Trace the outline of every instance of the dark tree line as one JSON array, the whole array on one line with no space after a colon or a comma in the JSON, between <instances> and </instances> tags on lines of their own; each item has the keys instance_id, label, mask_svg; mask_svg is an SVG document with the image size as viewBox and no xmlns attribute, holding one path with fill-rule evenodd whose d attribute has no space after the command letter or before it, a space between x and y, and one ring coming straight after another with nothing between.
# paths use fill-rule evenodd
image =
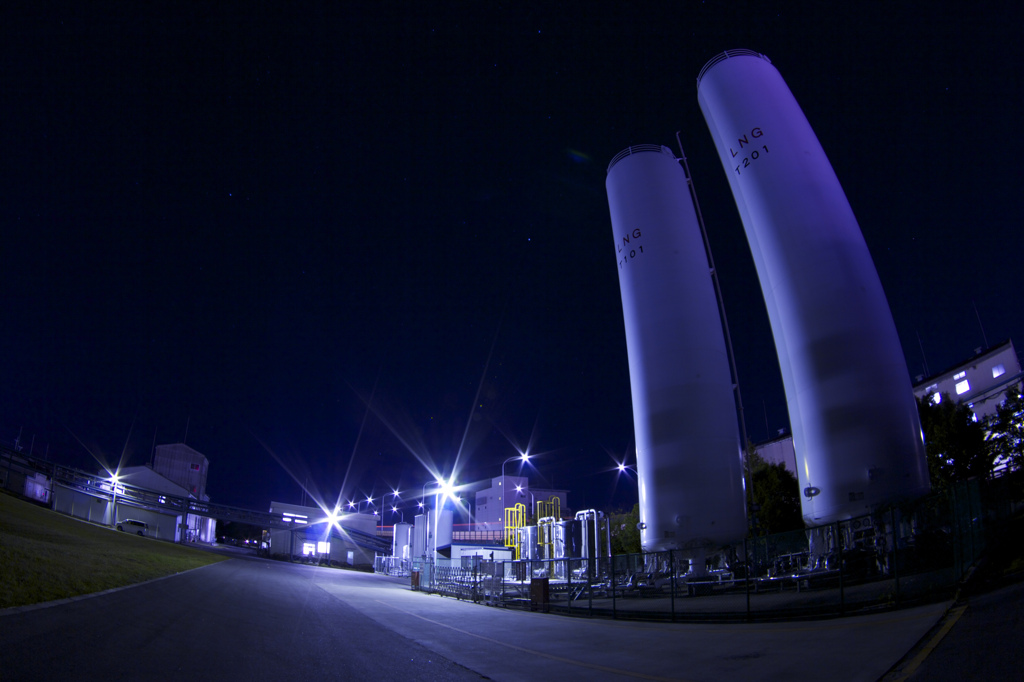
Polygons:
<instances>
[{"instance_id":1,"label":"dark tree line","mask_svg":"<svg viewBox=\"0 0 1024 682\"><path fill-rule=\"evenodd\" d=\"M953 483L975 477L985 477L991 474L997 463L1005 463L1010 472L1024 470L1024 400L1019 387L1014 386L1008 392L995 414L979 421L968 405L954 401L946 394L941 394L938 404L930 397L918 400L918 408L924 436L930 476L933 488L941 490Z\"/></svg>"},{"instance_id":2,"label":"dark tree line","mask_svg":"<svg viewBox=\"0 0 1024 682\"><path fill-rule=\"evenodd\" d=\"M748 504L752 519L752 532L757 535L766 535L804 528L800 499L799 484L795 475L780 463L770 463L757 453L752 444L747 447L747 464L749 471L751 489L748 495Z\"/></svg>"}]
</instances>

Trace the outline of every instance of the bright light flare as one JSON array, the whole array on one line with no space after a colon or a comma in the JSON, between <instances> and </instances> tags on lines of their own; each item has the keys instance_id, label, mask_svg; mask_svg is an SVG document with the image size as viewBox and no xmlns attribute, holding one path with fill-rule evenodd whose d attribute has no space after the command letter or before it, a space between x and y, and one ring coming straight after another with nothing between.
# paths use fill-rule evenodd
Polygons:
<instances>
[{"instance_id":1,"label":"bright light flare","mask_svg":"<svg viewBox=\"0 0 1024 682\"><path fill-rule=\"evenodd\" d=\"M454 476L445 481L444 479L439 479L438 483L440 487L439 494L441 496L442 504L449 499L457 501L455 493Z\"/></svg>"}]
</instances>

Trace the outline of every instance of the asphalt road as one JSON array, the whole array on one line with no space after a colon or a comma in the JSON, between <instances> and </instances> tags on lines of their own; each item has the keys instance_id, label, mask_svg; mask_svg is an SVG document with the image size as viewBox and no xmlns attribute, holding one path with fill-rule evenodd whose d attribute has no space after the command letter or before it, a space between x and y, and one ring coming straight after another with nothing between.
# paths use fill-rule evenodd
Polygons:
<instances>
[{"instance_id":1,"label":"asphalt road","mask_svg":"<svg viewBox=\"0 0 1024 682\"><path fill-rule=\"evenodd\" d=\"M1024 647L1021 643L1021 636L1024 632L1024 584L1015 584L989 593L970 597L965 608L952 610L951 614L955 620L944 635L935 641L935 645L908 679L912 682L959 682L963 680L1019 680L1024 678Z\"/></svg>"},{"instance_id":2,"label":"asphalt road","mask_svg":"<svg viewBox=\"0 0 1024 682\"><path fill-rule=\"evenodd\" d=\"M488 607L410 591L403 580L360 573L241 557L161 580L88 598L0 615L0 680L74 679L79 680L264 680L318 679L433 680L613 680L617 679L877 681L937 623L948 603L865 617L794 623L735 625L666 624L575 618Z\"/></svg>"},{"instance_id":3,"label":"asphalt road","mask_svg":"<svg viewBox=\"0 0 1024 682\"><path fill-rule=\"evenodd\" d=\"M394 633L318 586L323 583L354 577L366 580L374 576L254 559L233 559L168 578L56 606L0 617L0 681L19 680L319 680L396 679L477 680L481 677Z\"/></svg>"}]
</instances>

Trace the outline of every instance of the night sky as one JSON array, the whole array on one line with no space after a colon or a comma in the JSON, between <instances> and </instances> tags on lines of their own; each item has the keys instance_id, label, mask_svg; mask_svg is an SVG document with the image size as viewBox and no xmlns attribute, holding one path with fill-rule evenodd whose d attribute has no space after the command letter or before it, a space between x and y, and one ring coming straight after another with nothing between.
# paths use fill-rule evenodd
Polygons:
<instances>
[{"instance_id":1,"label":"night sky","mask_svg":"<svg viewBox=\"0 0 1024 682\"><path fill-rule=\"evenodd\" d=\"M764 440L789 424L767 315L738 215L697 103L695 78L705 62L725 49L749 48L766 54L785 78L815 130L850 200L888 296L912 377L943 369L1009 337L1023 345L1020 188L1024 158L1024 60L1017 45L1024 22L1020 3L827 3L803 2L633 3L456 3L453 11L419 3L333 2L266 8L271 3L144 4L101 15L88 3L6 19L1 51L2 98L0 439L77 467L148 462L153 443L186 442L210 458L209 492L214 501L263 509L273 500L301 502L300 481L325 499L379 496L393 487L416 499L431 468L469 480L500 475L502 461L531 444L534 484L568 488L571 508L632 506L636 482L612 473L616 460L634 461L628 371L614 248L604 182L609 159L630 144L683 142L706 221L731 326L750 438Z\"/></svg>"}]
</instances>

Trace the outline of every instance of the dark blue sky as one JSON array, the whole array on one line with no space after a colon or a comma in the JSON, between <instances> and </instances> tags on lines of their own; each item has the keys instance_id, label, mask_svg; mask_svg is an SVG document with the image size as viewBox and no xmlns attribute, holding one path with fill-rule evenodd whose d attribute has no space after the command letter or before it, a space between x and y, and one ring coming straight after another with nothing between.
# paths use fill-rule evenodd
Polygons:
<instances>
[{"instance_id":1,"label":"dark blue sky","mask_svg":"<svg viewBox=\"0 0 1024 682\"><path fill-rule=\"evenodd\" d=\"M607 471L632 448L632 423L621 309L604 179L610 157L632 143L673 143L679 129L694 176L724 291L752 439L761 440L787 425L785 403L763 301L735 207L696 102L695 77L706 61L724 49L750 48L767 54L786 79L824 146L855 211L888 296L912 375L938 371L970 355L987 340L1023 339L1019 282L1022 70L1016 43L1023 16L1014 3L884 4L882 13L819 3L679 2L644 11L624 4L463 4L450 12L419 4L323 3L304 10L216 4L191 11L157 3L103 15L87 4L8 20L2 55L2 235L0 441L21 441L68 464L95 466L82 444L113 462L127 442L127 464L145 463L153 444L186 440L211 460L209 490L216 501L264 508L272 498L298 502L299 488L284 468L334 498L345 480L347 497L422 486L427 472L410 451L447 473L457 461L464 480L499 475L501 462L532 439L540 475L569 490L572 508L632 504L636 488Z\"/></svg>"}]
</instances>

